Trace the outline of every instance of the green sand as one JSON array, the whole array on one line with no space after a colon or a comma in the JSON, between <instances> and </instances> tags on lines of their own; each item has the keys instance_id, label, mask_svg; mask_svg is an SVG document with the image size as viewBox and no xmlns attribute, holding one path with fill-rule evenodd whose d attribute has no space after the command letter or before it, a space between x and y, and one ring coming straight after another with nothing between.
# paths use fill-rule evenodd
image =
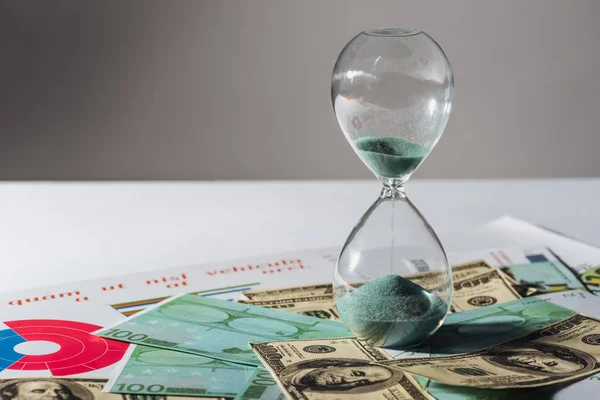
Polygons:
<instances>
[{"instance_id":1,"label":"green sand","mask_svg":"<svg viewBox=\"0 0 600 400\"><path fill-rule=\"evenodd\" d=\"M359 155L363 160L379 177L388 178L398 178L408 175L414 171L428 153L427 149L418 143L395 137L363 137L356 139L355 144Z\"/></svg>"},{"instance_id":2,"label":"green sand","mask_svg":"<svg viewBox=\"0 0 600 400\"><path fill-rule=\"evenodd\" d=\"M337 302L337 307L346 326L361 339L365 339L378 346L391 347L407 347L416 345L427 339L440 325L448 310L448 304L438 297L414 283L397 275L388 275L359 287L352 293L339 298Z\"/></svg>"}]
</instances>

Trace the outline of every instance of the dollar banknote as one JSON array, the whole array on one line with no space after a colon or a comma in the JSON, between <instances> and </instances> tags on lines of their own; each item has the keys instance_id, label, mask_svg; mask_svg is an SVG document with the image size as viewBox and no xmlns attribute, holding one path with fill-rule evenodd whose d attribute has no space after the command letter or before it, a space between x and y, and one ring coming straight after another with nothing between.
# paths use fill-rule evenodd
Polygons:
<instances>
[{"instance_id":1,"label":"dollar banknote","mask_svg":"<svg viewBox=\"0 0 600 400\"><path fill-rule=\"evenodd\" d=\"M496 268L492 266L484 260L478 260L470 262L456 265L452 265L453 280L457 281L479 275L496 270Z\"/></svg>"},{"instance_id":2,"label":"dollar banknote","mask_svg":"<svg viewBox=\"0 0 600 400\"><path fill-rule=\"evenodd\" d=\"M460 280L454 282L454 289L452 301L452 305L453 311L462 311L509 301L522 298L512 287L498 270L493 270L485 273Z\"/></svg>"},{"instance_id":3,"label":"dollar banknote","mask_svg":"<svg viewBox=\"0 0 600 400\"><path fill-rule=\"evenodd\" d=\"M25 378L20 378L0 379L0 390L3 400L34 400L39 399L43 400L47 399L54 400L58 399L63 400L191 400L191 397L172 397L161 394L143 395L137 392L133 392L129 394L118 394L102 392L108 380L101 379L65 378L43 377L29 377ZM204 400L232 400L232 397L215 396L217 397L203 397Z\"/></svg>"},{"instance_id":4,"label":"dollar banknote","mask_svg":"<svg viewBox=\"0 0 600 400\"><path fill-rule=\"evenodd\" d=\"M247 304L298 313L324 319L339 321L340 319L336 306L333 294L313 295L307 295L297 294L293 296L278 298L274 297L257 300L239 300L239 302Z\"/></svg>"},{"instance_id":5,"label":"dollar banknote","mask_svg":"<svg viewBox=\"0 0 600 400\"><path fill-rule=\"evenodd\" d=\"M333 294L332 285L328 283L320 283L320 284L296 286L255 291L243 292L246 298L238 301L242 303L298 313L325 319L339 321L340 319ZM452 266L453 276L454 281L462 280L496 270L506 279L517 293L523 296L530 295L536 290L521 286L501 271L482 260L471 262ZM411 275L406 278L420 285L430 288L438 284L442 273L431 271ZM353 285L359 287L360 283Z\"/></svg>"},{"instance_id":6,"label":"dollar banknote","mask_svg":"<svg viewBox=\"0 0 600 400\"><path fill-rule=\"evenodd\" d=\"M499 270L503 276L519 294L522 297L530 296L536 293L538 290L532 287L527 287L520 284L509 275L491 265L484 260L479 260L461 264L452 265L453 279L455 281L461 280L495 270Z\"/></svg>"},{"instance_id":7,"label":"dollar banknote","mask_svg":"<svg viewBox=\"0 0 600 400\"><path fill-rule=\"evenodd\" d=\"M428 378L441 383L452 385L494 389L507 388L521 388L536 387L577 380L593 374L600 370L600 320L579 314L567 318L519 338L475 352L450 356L402 359L387 361L377 361L376 364L394 368Z\"/></svg>"},{"instance_id":8,"label":"dollar banknote","mask_svg":"<svg viewBox=\"0 0 600 400\"><path fill-rule=\"evenodd\" d=\"M282 341L251 344L253 350L275 378L280 386L290 399L338 400L345 399L383 400L388 399L409 399L424 400L433 398L423 390L409 374L383 366L370 364L375 361L382 362L390 358L380 350L354 338L343 339L323 339Z\"/></svg>"},{"instance_id":9,"label":"dollar banknote","mask_svg":"<svg viewBox=\"0 0 600 400\"><path fill-rule=\"evenodd\" d=\"M297 313L330 320L339 321L340 319L336 306L331 283L319 283L319 284L295 286L263 290L247 291L243 293L246 299L237 300L242 303Z\"/></svg>"},{"instance_id":10,"label":"dollar banknote","mask_svg":"<svg viewBox=\"0 0 600 400\"><path fill-rule=\"evenodd\" d=\"M297 297L303 297L320 296L324 297L333 296L332 283L320 283L318 284L294 286L261 290L246 291L242 294L247 298L240 301L250 303L256 301L261 301L267 299L287 299ZM489 272L497 269L484 260L477 260L451 266L454 281L459 280ZM437 281L441 276L442 280L444 275L437 271L427 271L414 274L403 276L424 287L436 286L430 281ZM518 285L518 283L508 276L501 272L508 281L512 284ZM352 286L357 287L365 283L363 282L352 283Z\"/></svg>"},{"instance_id":11,"label":"dollar banknote","mask_svg":"<svg viewBox=\"0 0 600 400\"><path fill-rule=\"evenodd\" d=\"M118 364L105 388L107 392L130 394L155 394L181 396L224 397L232 398L245 389L245 383L255 372L255 367L223 361L195 355L145 346L137 345L130 347L120 363Z\"/></svg>"},{"instance_id":12,"label":"dollar banknote","mask_svg":"<svg viewBox=\"0 0 600 400\"><path fill-rule=\"evenodd\" d=\"M493 277L492 282L488 281L486 288L494 287L500 297L496 300L507 301L531 295L535 293L536 289L523 286L507 275L501 270L492 266L483 260L469 262L452 266L452 277L455 285L454 289L455 291L451 308L452 312L464 310L487 305L489 304L482 303L478 305L466 303L456 297L457 282L461 282L463 285L461 292L461 296L469 296L469 293L481 293L483 290L481 283L474 285L473 277L489 274L488 277ZM406 278L419 285L435 293L439 288L443 288L447 283L443 273L439 271L428 271L406 276ZM471 285L468 290L466 290L468 285Z\"/></svg>"},{"instance_id":13,"label":"dollar banknote","mask_svg":"<svg viewBox=\"0 0 600 400\"><path fill-rule=\"evenodd\" d=\"M308 296L331 295L333 294L332 285L331 283L321 283L319 284L294 286L270 289L247 291L243 292L243 294L248 300L253 301L274 298L289 298L299 296Z\"/></svg>"},{"instance_id":14,"label":"dollar banknote","mask_svg":"<svg viewBox=\"0 0 600 400\"><path fill-rule=\"evenodd\" d=\"M260 363L247 343L269 340L332 337L347 337L352 335L341 323L312 317L244 304L192 295L182 295L173 297L116 325L99 330L96 334L108 338L149 346L190 353L220 360L258 366Z\"/></svg>"}]
</instances>

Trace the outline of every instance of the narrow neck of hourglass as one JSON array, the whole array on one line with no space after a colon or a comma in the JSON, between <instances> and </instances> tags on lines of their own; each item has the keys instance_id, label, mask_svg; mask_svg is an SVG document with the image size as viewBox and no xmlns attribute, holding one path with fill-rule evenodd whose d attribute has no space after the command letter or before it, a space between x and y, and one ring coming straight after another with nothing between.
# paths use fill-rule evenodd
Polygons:
<instances>
[{"instance_id":1,"label":"narrow neck of hourglass","mask_svg":"<svg viewBox=\"0 0 600 400\"><path fill-rule=\"evenodd\" d=\"M406 198L405 190L403 185L405 181L394 179L382 179L383 187L379 197L382 199L399 199Z\"/></svg>"}]
</instances>

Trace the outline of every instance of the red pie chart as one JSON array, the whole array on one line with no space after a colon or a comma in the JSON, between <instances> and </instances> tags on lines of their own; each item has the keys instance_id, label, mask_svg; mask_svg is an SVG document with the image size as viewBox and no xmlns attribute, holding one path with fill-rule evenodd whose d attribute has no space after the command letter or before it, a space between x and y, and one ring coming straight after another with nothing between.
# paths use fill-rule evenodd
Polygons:
<instances>
[{"instance_id":1,"label":"red pie chart","mask_svg":"<svg viewBox=\"0 0 600 400\"><path fill-rule=\"evenodd\" d=\"M0 371L4 369L30 371L49 371L54 376L76 375L100 369L111 365L121 360L127 349L129 344L96 336L90 333L102 328L97 325L73 321L61 320L37 319L33 320L22 320L3 322L10 329L0 330ZM25 347L29 352L22 351Z\"/></svg>"}]
</instances>

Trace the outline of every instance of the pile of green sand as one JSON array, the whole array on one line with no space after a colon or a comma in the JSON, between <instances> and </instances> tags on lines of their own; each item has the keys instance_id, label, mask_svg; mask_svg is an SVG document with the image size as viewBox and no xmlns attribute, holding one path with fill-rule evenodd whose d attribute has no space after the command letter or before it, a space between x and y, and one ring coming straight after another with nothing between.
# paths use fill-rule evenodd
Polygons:
<instances>
[{"instance_id":1,"label":"pile of green sand","mask_svg":"<svg viewBox=\"0 0 600 400\"><path fill-rule=\"evenodd\" d=\"M337 307L346 326L361 339L365 339L378 346L393 347L405 347L419 344L429 337L434 330L438 327L448 311L448 304L437 296L424 289L418 285L398 275L388 275L361 286L351 293L338 299Z\"/></svg>"},{"instance_id":2,"label":"pile of green sand","mask_svg":"<svg viewBox=\"0 0 600 400\"><path fill-rule=\"evenodd\" d=\"M363 160L379 177L388 178L398 178L412 173L417 167L428 153L427 149L418 143L395 137L363 137L356 139L355 144L359 154Z\"/></svg>"}]
</instances>

